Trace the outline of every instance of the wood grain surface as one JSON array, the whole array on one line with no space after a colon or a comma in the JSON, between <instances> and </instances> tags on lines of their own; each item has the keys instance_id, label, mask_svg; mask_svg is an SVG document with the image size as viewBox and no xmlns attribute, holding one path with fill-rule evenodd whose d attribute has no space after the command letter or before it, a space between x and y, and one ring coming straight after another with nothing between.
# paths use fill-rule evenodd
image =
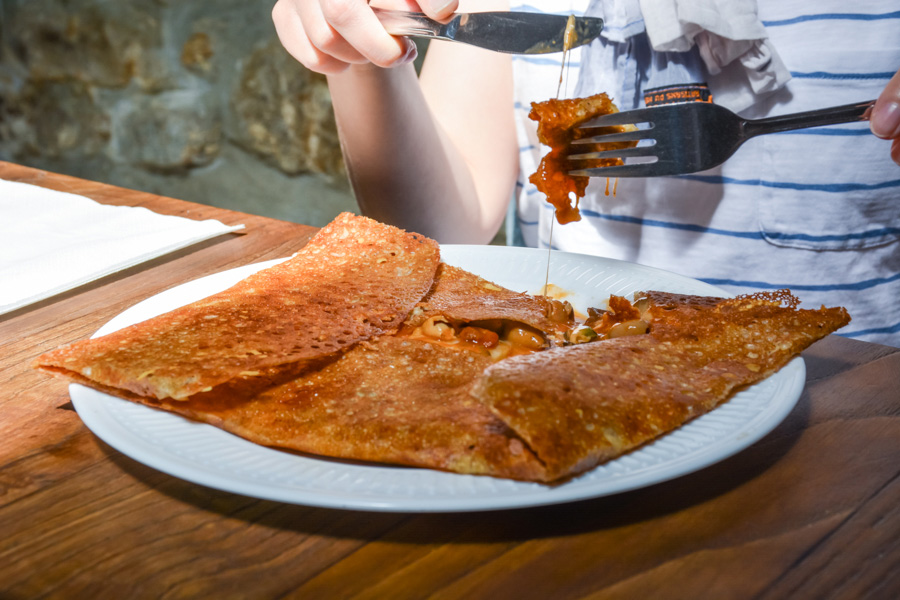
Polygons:
<instances>
[{"instance_id":1,"label":"wood grain surface","mask_svg":"<svg viewBox=\"0 0 900 600\"><path fill-rule=\"evenodd\" d=\"M89 432L72 409L65 383L29 369L30 361L44 350L88 336L122 310L165 289L220 270L287 255L303 246L315 229L0 163L0 177L82 194L105 203L145 206L160 213L246 224L246 232L217 238L0 318L0 599L60 598L517 598L589 599L612 598L899 598L900 594L900 357L898 349L831 336L805 352L808 384L796 408L769 436L728 460L676 480L609 497L542 508L464 514L389 514L288 505L216 491L174 478L125 457Z\"/></svg>"}]
</instances>

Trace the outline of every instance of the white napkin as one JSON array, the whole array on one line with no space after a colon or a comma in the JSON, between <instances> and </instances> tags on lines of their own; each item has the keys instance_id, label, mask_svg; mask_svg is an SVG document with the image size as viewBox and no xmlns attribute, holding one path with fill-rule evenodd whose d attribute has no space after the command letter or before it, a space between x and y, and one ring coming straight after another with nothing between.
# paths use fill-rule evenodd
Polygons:
<instances>
[{"instance_id":1,"label":"white napkin","mask_svg":"<svg viewBox=\"0 0 900 600\"><path fill-rule=\"evenodd\" d=\"M22 183L0 180L0 314L6 313L124 269L213 237L240 229L244 226L227 226L216 220L196 221L179 217L160 215L145 208L102 205L86 197Z\"/></svg>"},{"instance_id":2,"label":"white napkin","mask_svg":"<svg viewBox=\"0 0 900 600\"><path fill-rule=\"evenodd\" d=\"M758 17L756 0L730 0L726 3L719 0L639 0L647 34L655 51L685 52L696 44L707 69L713 77L709 82L715 101L736 111L742 110L753 104L759 96L779 89L791 79L790 73L768 38L767 32Z\"/></svg>"}]
</instances>

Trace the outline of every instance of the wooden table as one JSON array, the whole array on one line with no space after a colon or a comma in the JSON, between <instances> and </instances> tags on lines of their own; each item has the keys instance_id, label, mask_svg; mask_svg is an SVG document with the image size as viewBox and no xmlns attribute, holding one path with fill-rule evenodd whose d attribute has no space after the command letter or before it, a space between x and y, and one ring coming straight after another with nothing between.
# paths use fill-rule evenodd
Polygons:
<instances>
[{"instance_id":1,"label":"wooden table","mask_svg":"<svg viewBox=\"0 0 900 600\"><path fill-rule=\"evenodd\" d=\"M251 262L288 255L305 244L314 228L204 206L0 163L0 177L82 194L105 203L145 206L158 212L246 225L245 234L224 236L0 318L0 598L518 598L899 598L900 586L900 350L831 336L805 353L809 381L796 409L769 435L739 455L694 474L637 491L572 504L501 512L450 514L400 514L359 512L280 504L212 490L165 475L123 456L88 431L72 408L65 383L28 369L29 362L42 351L85 337L131 304L190 279Z\"/></svg>"}]
</instances>

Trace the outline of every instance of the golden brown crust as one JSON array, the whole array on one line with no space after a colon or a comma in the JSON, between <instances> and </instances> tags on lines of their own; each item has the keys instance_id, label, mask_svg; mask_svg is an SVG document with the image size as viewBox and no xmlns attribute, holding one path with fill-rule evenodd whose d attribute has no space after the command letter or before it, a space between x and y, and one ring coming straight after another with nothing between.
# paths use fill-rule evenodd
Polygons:
<instances>
[{"instance_id":1,"label":"golden brown crust","mask_svg":"<svg viewBox=\"0 0 900 600\"><path fill-rule=\"evenodd\" d=\"M407 324L417 326L433 315L442 315L454 322L465 323L498 319L526 324L544 333L552 343L558 343L566 326L548 318L548 298L510 290L457 267L440 263L432 288L419 304L421 311L416 311Z\"/></svg>"},{"instance_id":2,"label":"golden brown crust","mask_svg":"<svg viewBox=\"0 0 900 600\"><path fill-rule=\"evenodd\" d=\"M485 403L524 440L546 466L549 480L574 475L626 452L718 406L739 389L771 375L816 340L847 324L849 317L844 309L796 310L792 305L784 306L777 295L708 300L696 297L649 293L661 302L648 311L653 317L649 334L613 339L511 358L489 367L473 389L473 395Z\"/></svg>"},{"instance_id":3,"label":"golden brown crust","mask_svg":"<svg viewBox=\"0 0 900 600\"><path fill-rule=\"evenodd\" d=\"M52 372L69 371L105 386L122 388L141 396L183 398L242 376L256 376L283 365L303 363L342 351L361 340L395 331L430 287L439 261L438 244L427 238L345 213L320 231L295 257L274 267L256 273L226 291L97 339L81 341L45 354L37 359L36 366Z\"/></svg>"},{"instance_id":4,"label":"golden brown crust","mask_svg":"<svg viewBox=\"0 0 900 600\"><path fill-rule=\"evenodd\" d=\"M471 384L491 361L488 357L416 340L393 337L382 337L356 346L326 367L257 394L245 395L240 392L200 394L182 402L145 402L215 425L257 443L326 456L528 480L543 479L543 467L509 428L468 393Z\"/></svg>"}]
</instances>

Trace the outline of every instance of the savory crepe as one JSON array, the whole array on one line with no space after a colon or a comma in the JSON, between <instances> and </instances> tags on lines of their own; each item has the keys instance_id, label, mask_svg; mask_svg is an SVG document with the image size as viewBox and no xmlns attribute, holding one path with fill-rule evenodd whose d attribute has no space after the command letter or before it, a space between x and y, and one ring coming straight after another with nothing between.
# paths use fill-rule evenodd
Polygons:
<instances>
[{"instance_id":1,"label":"savory crepe","mask_svg":"<svg viewBox=\"0 0 900 600\"><path fill-rule=\"evenodd\" d=\"M182 402L162 401L145 402L216 426L260 444L324 456L528 480L544 479L542 465L511 430L468 392L473 382L493 360L488 356L418 340L387 336L361 343L321 370L309 373L255 395L202 393Z\"/></svg>"},{"instance_id":2,"label":"savory crepe","mask_svg":"<svg viewBox=\"0 0 900 600\"><path fill-rule=\"evenodd\" d=\"M512 291L462 269L442 263L438 269L434 285L407 320L401 333L408 336L454 343L470 339L491 350L498 343L504 346L503 357L512 352L532 351L564 344L564 334L574 323L572 306L551 298ZM508 348L506 342L518 347Z\"/></svg>"},{"instance_id":3,"label":"savory crepe","mask_svg":"<svg viewBox=\"0 0 900 600\"><path fill-rule=\"evenodd\" d=\"M720 405L740 389L757 382L774 373L812 343L846 324L850 319L844 308L797 309L797 300L786 291L727 299L710 298L653 292L641 295L646 309L638 313L648 327L648 333L618 337L510 358L490 366L474 385L472 393L520 437L546 468L547 481L573 476L635 448Z\"/></svg>"},{"instance_id":4,"label":"savory crepe","mask_svg":"<svg viewBox=\"0 0 900 600\"><path fill-rule=\"evenodd\" d=\"M221 293L100 338L79 342L38 357L37 368L136 402L206 422L260 444L330 457L419 467L548 483L565 480L676 428L728 400L738 390L771 375L812 343L850 321L844 308L803 310L788 291L725 299L652 292L640 293L634 301L612 295L603 309L589 309L587 321L578 323L568 303L513 291L458 268L440 263L436 242L360 217L341 215L290 260L256 274Z\"/></svg>"},{"instance_id":5,"label":"savory crepe","mask_svg":"<svg viewBox=\"0 0 900 600\"><path fill-rule=\"evenodd\" d=\"M551 312L555 309L552 299L544 296L536 296L510 290L460 268L443 263L439 266L433 287L418 305L422 310L422 316L426 317L438 314L460 321L473 321L499 318L521 322L540 330L549 334L564 329L571 315L567 314L560 318L552 318Z\"/></svg>"},{"instance_id":6,"label":"savory crepe","mask_svg":"<svg viewBox=\"0 0 900 600\"><path fill-rule=\"evenodd\" d=\"M37 367L87 384L144 397L183 399L238 378L276 377L284 370L294 373L324 357L339 353L360 341L395 331L432 285L439 260L439 247L433 240L350 214L343 214L323 229L293 258L250 276L228 290L94 340L85 340L47 353L37 359Z\"/></svg>"},{"instance_id":7,"label":"savory crepe","mask_svg":"<svg viewBox=\"0 0 900 600\"><path fill-rule=\"evenodd\" d=\"M431 286L398 333L361 341L343 353L322 357L300 369L247 378L235 378L214 388L178 399L143 396L89 382L94 387L124 398L210 424L260 444L323 456L535 481L545 480L544 467L500 419L468 393L486 367L501 358L495 350L504 343L508 350L501 356L538 350L549 342L532 349L507 339L511 328L524 327L555 335L566 325L547 316L548 307L558 309L562 303L511 291L465 271L442 263ZM467 341L465 332L491 326L493 319L505 323L493 347ZM444 318L455 335L431 336L422 324L435 318Z\"/></svg>"}]
</instances>

